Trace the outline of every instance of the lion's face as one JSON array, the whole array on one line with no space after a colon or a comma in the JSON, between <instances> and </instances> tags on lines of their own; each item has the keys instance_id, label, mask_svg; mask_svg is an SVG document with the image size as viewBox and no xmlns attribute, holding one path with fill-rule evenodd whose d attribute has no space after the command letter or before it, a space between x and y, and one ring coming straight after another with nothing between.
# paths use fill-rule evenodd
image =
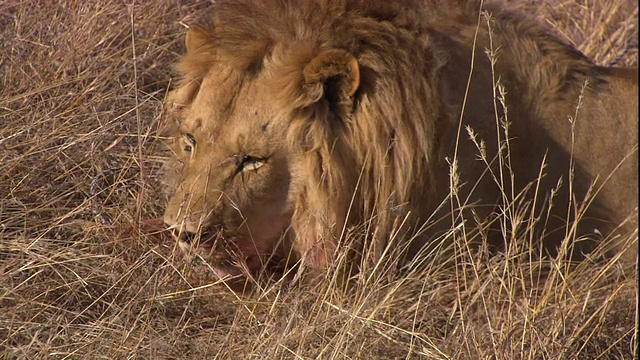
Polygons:
<instances>
[{"instance_id":1,"label":"lion's face","mask_svg":"<svg viewBox=\"0 0 640 360\"><path fill-rule=\"evenodd\" d=\"M285 144L285 123L274 109L273 91L269 91L268 74L264 73L252 79L243 78L237 71L223 64L215 64L198 84L187 84L173 93L168 100L178 109L176 121L178 128L174 139L173 150L180 165L180 181L167 206L164 217L167 224L186 233L201 234L201 242L212 241L220 234L225 241L217 246L225 251L214 250L220 266L227 261L228 252L234 252L247 262L258 266L260 257L269 254L289 226L294 208L293 204L296 194L292 172L295 159Z\"/></svg>"},{"instance_id":2,"label":"lion's face","mask_svg":"<svg viewBox=\"0 0 640 360\"><path fill-rule=\"evenodd\" d=\"M342 50L329 49L317 52L303 46L292 49L277 46L255 71L249 70L206 48L210 35L204 28L192 27L186 35L187 54L183 60L187 80L169 95L166 105L167 114L176 125L172 147L175 156L169 167L176 175L175 189L165 211L164 220L171 227L184 234L196 234L200 241L212 245L208 258L219 274L237 274L237 264L251 271L258 270L270 256L293 258L311 252L309 263L325 264L333 248L334 240L345 222L346 212L342 206L327 206L328 200L340 204L345 203L339 190L345 188L343 178L327 173L330 163L335 173L338 164L347 164L345 152L335 129L340 117L347 112L359 83L358 63L353 56ZM188 75L191 68L207 70Z\"/></svg>"}]
</instances>

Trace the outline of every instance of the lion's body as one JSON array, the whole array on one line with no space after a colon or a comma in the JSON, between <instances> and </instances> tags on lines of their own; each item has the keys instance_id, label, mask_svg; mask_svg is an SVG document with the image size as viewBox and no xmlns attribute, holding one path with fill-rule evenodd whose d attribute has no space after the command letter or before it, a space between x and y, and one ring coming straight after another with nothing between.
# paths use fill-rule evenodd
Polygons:
<instances>
[{"instance_id":1,"label":"lion's body","mask_svg":"<svg viewBox=\"0 0 640 360\"><path fill-rule=\"evenodd\" d=\"M600 68L529 21L498 14L491 20L491 37L485 21L457 2L414 1L391 5L385 2L316 0L292 1L221 1L214 6L213 25L192 28L187 37L187 53L178 65L183 80L167 100L168 111L180 128L174 148L178 158L168 166L174 170L175 191L164 215L167 223L193 233L220 231L224 239L213 251L221 274L230 272L228 251L237 252L251 270L274 252L283 258L289 252L316 269L328 266L348 229L354 229L374 240L368 250L379 256L390 237L407 238L418 229L426 228L413 244L413 252L452 227L458 208L471 224L473 213L483 219L529 205L539 215L548 204L549 193L557 188L548 220L540 219L536 231L552 251L565 234L570 197L580 204L592 183L601 188L575 233L582 236L596 228L606 236L632 232L637 223L637 70ZM506 89L508 140L498 118L506 118L497 97L496 81ZM467 125L483 143L488 165L480 159L478 147L468 138ZM451 165L455 157L457 184L451 192ZM495 49L497 62L492 66L483 49ZM497 144L508 145L498 160ZM504 206L516 197L513 207ZM613 230L628 218L627 225Z\"/></svg>"}]
</instances>

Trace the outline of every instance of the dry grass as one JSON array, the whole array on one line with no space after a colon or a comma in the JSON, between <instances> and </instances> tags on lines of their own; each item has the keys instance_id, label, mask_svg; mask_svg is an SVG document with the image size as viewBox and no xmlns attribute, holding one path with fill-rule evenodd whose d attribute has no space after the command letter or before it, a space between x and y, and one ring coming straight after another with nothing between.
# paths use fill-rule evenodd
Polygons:
<instances>
[{"instance_id":1,"label":"dry grass","mask_svg":"<svg viewBox=\"0 0 640 360\"><path fill-rule=\"evenodd\" d=\"M275 358L592 359L631 359L636 353L635 323L637 287L632 265L612 260L602 267L585 262L572 269L558 262L541 275L535 268L550 265L530 261L528 255L516 249L498 257L458 250L457 267L425 264L424 269L399 276L379 271L362 274L347 286L335 281L330 271L326 277L283 288L281 283L262 281L263 289L248 296L237 296L222 285L202 279L202 266L190 266L176 256L172 244L153 232L164 202L156 177L161 159L155 133L163 97L170 84L170 64L182 50L183 23L190 24L210 2L204 1L185 5L178 1L122 3L102 0L89 2L0 1L0 140L0 353L2 358ZM638 52L637 3L590 0L550 0L543 4L533 1L509 1L541 18L601 64L636 65Z\"/></svg>"}]
</instances>

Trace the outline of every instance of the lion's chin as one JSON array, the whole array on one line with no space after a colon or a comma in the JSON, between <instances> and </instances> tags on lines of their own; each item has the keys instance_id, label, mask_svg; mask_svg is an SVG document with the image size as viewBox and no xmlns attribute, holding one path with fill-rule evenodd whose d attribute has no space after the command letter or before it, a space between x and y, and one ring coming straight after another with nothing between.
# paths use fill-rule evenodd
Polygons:
<instances>
[{"instance_id":1,"label":"lion's chin","mask_svg":"<svg viewBox=\"0 0 640 360\"><path fill-rule=\"evenodd\" d=\"M212 265L212 271L219 281L224 282L229 288L238 293L240 293L251 290L253 287L253 278L266 268L262 259L258 256L248 256L245 260L239 261L234 261L233 265L229 264L222 264Z\"/></svg>"},{"instance_id":2,"label":"lion's chin","mask_svg":"<svg viewBox=\"0 0 640 360\"><path fill-rule=\"evenodd\" d=\"M245 277L241 270L234 266L219 265L212 267L213 272L219 280L227 282L231 281L235 281L239 279L244 279Z\"/></svg>"},{"instance_id":3,"label":"lion's chin","mask_svg":"<svg viewBox=\"0 0 640 360\"><path fill-rule=\"evenodd\" d=\"M225 281L247 277L247 275L252 276L263 270L265 266L259 256L250 256L242 261L235 260L233 265L225 264L219 264L213 265L213 272L219 279Z\"/></svg>"},{"instance_id":4,"label":"lion's chin","mask_svg":"<svg viewBox=\"0 0 640 360\"><path fill-rule=\"evenodd\" d=\"M234 249L239 253L238 256L233 256L227 253L222 249L214 250L211 243L206 242L197 245L195 252L206 261L211 261L210 265L216 276L222 279L242 276L248 274L254 274L261 271L265 266L265 262L260 255L256 254L256 248L245 249L241 247ZM194 246L191 242L180 239L178 241L178 247L183 254L192 254L194 251Z\"/></svg>"}]
</instances>

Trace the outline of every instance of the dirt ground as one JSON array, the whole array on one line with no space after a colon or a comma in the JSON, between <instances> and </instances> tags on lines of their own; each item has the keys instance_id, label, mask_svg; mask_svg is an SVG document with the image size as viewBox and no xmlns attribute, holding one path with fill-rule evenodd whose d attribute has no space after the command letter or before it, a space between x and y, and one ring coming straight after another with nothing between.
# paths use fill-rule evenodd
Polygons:
<instances>
[{"instance_id":1,"label":"dirt ground","mask_svg":"<svg viewBox=\"0 0 640 360\"><path fill-rule=\"evenodd\" d=\"M423 272L393 277L361 275L350 287L342 286L328 273L326 278L290 286L273 280L250 294L238 295L211 277L205 264L184 261L173 244L157 231L165 200L159 178L164 152L158 133L162 103L174 75L171 65L182 51L186 27L202 17L211 1L7 1L0 3L0 199L0 359L70 358L87 359L202 359L206 358L253 359L632 359L637 353L636 310L637 278L628 275L634 267L614 259L602 266L586 262L572 269L559 265L541 280L533 265L520 258L472 259L457 268L434 266ZM638 4L633 1L569 0L513 0L507 5L536 17L551 30L602 65L638 66Z\"/></svg>"}]
</instances>

